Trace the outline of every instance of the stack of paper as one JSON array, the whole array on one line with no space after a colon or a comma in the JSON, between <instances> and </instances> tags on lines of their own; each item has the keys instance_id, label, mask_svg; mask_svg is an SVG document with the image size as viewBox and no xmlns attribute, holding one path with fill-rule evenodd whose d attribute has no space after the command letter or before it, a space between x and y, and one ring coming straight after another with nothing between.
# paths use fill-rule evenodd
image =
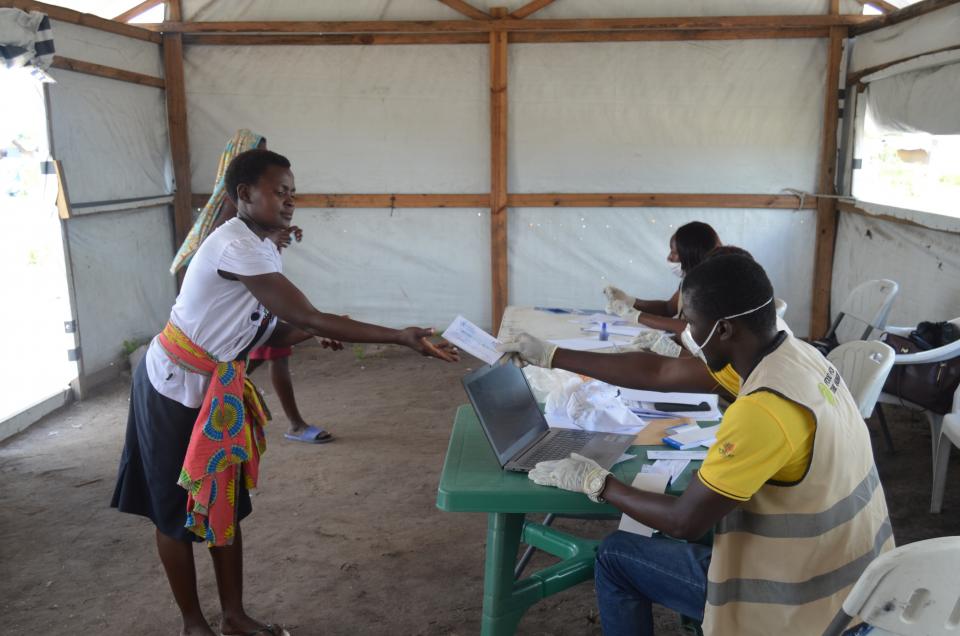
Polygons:
<instances>
[{"instance_id":1,"label":"stack of paper","mask_svg":"<svg viewBox=\"0 0 960 636\"><path fill-rule=\"evenodd\" d=\"M647 419L664 418L668 417L673 418L685 417L701 421L711 421L720 420L722 416L718 406L718 394L646 391L634 389L620 388L620 395L629 408L642 417ZM693 408L705 402L709 410L663 410L655 408L657 404L689 405Z\"/></svg>"},{"instance_id":2,"label":"stack of paper","mask_svg":"<svg viewBox=\"0 0 960 636\"><path fill-rule=\"evenodd\" d=\"M694 425L682 427L682 430L673 434L663 438L664 443L678 450L687 450L701 446L709 448L716 440L716 432L720 425L704 428Z\"/></svg>"},{"instance_id":3,"label":"stack of paper","mask_svg":"<svg viewBox=\"0 0 960 636\"><path fill-rule=\"evenodd\" d=\"M669 477L668 484L680 476L690 463L689 459L662 459L656 461L652 464L645 465L641 468L641 472L646 473L654 473L667 474Z\"/></svg>"}]
</instances>

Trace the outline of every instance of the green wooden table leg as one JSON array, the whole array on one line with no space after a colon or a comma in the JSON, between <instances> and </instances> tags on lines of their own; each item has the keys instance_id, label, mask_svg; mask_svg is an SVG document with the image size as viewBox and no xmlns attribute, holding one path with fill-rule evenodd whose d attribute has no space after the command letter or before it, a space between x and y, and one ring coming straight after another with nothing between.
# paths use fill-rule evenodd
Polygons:
<instances>
[{"instance_id":1,"label":"green wooden table leg","mask_svg":"<svg viewBox=\"0 0 960 636\"><path fill-rule=\"evenodd\" d=\"M481 631L482 636L495 636L512 635L529 603L515 598L515 585L513 573L524 522L524 514L506 513L489 513L488 518L484 582L484 592Z\"/></svg>"}]
</instances>

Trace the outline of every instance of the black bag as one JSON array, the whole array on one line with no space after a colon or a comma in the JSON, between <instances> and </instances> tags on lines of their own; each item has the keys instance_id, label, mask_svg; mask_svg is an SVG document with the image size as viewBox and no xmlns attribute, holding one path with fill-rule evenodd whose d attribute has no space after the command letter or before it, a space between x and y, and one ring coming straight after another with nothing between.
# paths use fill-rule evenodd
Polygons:
<instances>
[{"instance_id":1,"label":"black bag","mask_svg":"<svg viewBox=\"0 0 960 636\"><path fill-rule=\"evenodd\" d=\"M894 395L938 414L946 414L951 411L954 394L960 384L960 356L946 361L923 364L894 365L883 387L883 392ZM937 323L923 322L906 338L885 332L880 339L893 348L896 354L900 355L920 352L946 345L960 338L957 327L951 323Z\"/></svg>"},{"instance_id":2,"label":"black bag","mask_svg":"<svg viewBox=\"0 0 960 636\"><path fill-rule=\"evenodd\" d=\"M814 340L809 343L816 349L825 357L834 349L839 345L835 334L831 334L823 339Z\"/></svg>"}]
</instances>

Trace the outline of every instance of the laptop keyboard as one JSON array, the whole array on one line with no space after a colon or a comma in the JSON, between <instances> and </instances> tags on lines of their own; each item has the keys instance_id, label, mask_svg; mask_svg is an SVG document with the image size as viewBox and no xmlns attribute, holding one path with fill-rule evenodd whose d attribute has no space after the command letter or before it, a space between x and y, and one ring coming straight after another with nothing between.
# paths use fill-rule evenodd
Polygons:
<instances>
[{"instance_id":1,"label":"laptop keyboard","mask_svg":"<svg viewBox=\"0 0 960 636\"><path fill-rule=\"evenodd\" d=\"M560 429L548 441L539 445L529 454L523 457L523 465L532 467L540 461L562 459L569 457L570 453L578 451L585 447L593 435L593 432L569 429Z\"/></svg>"}]
</instances>

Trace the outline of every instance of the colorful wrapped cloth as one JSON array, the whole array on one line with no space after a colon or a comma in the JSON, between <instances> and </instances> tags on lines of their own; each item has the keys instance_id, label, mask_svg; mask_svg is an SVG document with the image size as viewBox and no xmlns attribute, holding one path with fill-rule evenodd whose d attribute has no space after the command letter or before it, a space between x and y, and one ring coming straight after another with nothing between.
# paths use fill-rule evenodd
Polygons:
<instances>
[{"instance_id":1,"label":"colorful wrapped cloth","mask_svg":"<svg viewBox=\"0 0 960 636\"><path fill-rule=\"evenodd\" d=\"M237 131L227 144L221 156L213 191L209 199L201 211L184 241L180 247L170 267L171 274L176 274L180 268L186 266L205 238L209 235L221 213L227 197L224 178L227 167L234 157L241 153L258 147L261 142L265 140L263 136L246 129L242 129Z\"/></svg>"},{"instance_id":2,"label":"colorful wrapped cloth","mask_svg":"<svg viewBox=\"0 0 960 636\"><path fill-rule=\"evenodd\" d=\"M169 322L157 339L174 364L190 371L212 377L191 434L178 484L188 490L186 528L206 540L210 547L231 544L236 533L236 496L241 478L246 489L256 488L260 455L267 449L263 426L267 420L259 392L245 376L245 360L220 362L189 339L179 328Z\"/></svg>"}]
</instances>

